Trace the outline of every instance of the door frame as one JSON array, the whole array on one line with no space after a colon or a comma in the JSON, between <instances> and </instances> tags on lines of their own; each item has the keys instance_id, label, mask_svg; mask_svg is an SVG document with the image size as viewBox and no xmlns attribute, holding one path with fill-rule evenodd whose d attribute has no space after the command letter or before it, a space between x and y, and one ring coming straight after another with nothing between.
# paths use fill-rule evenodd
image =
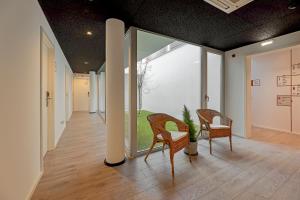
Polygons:
<instances>
[{"instance_id":1,"label":"door frame","mask_svg":"<svg viewBox=\"0 0 300 200\"><path fill-rule=\"evenodd\" d=\"M55 132L55 84L56 86L55 77L55 67L56 69L55 62L55 46L51 40L50 41L49 37L42 27L40 27L40 162L41 160L40 165L41 170L43 170L43 162L44 158L43 151L44 144L43 143L44 136L45 134L43 128L44 128L43 119L44 121L43 114L44 114L43 103L45 100L43 96L44 91L44 87L43 83L47 78L47 89L48 87L48 65L45 73L44 75L43 56L43 45L46 45L50 50L53 57L50 59L53 59L52 73L52 88L53 96L52 117L51 117L53 121L52 126L52 133L48 133L48 122L47 125L47 152L54 149L55 147L55 136L54 138ZM48 120L48 116L47 117L47 122ZM48 60L49 62L49 58L48 56ZM48 111L47 114L48 115Z\"/></svg>"},{"instance_id":2,"label":"door frame","mask_svg":"<svg viewBox=\"0 0 300 200\"><path fill-rule=\"evenodd\" d=\"M220 93L220 112L223 114L225 114L225 66L225 53L218 50L217 50L202 46L201 53L201 107L203 108L207 108L207 104L206 97L208 90L207 78L208 58L208 53L211 53L222 56L221 57L221 67Z\"/></svg>"}]
</instances>

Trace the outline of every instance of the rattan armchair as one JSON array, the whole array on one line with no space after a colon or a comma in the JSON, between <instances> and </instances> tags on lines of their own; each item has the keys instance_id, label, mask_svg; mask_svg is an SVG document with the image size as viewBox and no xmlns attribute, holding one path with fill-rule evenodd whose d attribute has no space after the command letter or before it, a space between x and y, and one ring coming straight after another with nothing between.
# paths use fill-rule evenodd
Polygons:
<instances>
[{"instance_id":1,"label":"rattan armchair","mask_svg":"<svg viewBox=\"0 0 300 200\"><path fill-rule=\"evenodd\" d=\"M212 154L212 145L211 143L213 138L225 137L229 137L230 147L231 152L232 150L232 120L229 118L223 115L219 112L214 110L208 109L198 109L197 112L200 122L200 127L201 135L203 130L204 130L208 131L208 135L210 150L210 154ZM215 117L220 117L220 125L214 124L213 125L213 121Z\"/></svg>"},{"instance_id":2,"label":"rattan armchair","mask_svg":"<svg viewBox=\"0 0 300 200\"><path fill-rule=\"evenodd\" d=\"M146 161L155 144L159 142L163 142L163 150L166 143L169 146L170 150L170 158L172 174L173 178L174 176L174 154L184 148L188 146L189 147L190 140L189 137L189 130L188 125L187 125L183 122L169 115L161 113L156 113L158 114L152 114L147 117L153 132L153 141L151 146L145 158L145 162ZM166 123L169 121L176 123L177 127L178 127L178 131L167 131L166 128ZM191 155L189 155L189 159L191 163Z\"/></svg>"}]
</instances>

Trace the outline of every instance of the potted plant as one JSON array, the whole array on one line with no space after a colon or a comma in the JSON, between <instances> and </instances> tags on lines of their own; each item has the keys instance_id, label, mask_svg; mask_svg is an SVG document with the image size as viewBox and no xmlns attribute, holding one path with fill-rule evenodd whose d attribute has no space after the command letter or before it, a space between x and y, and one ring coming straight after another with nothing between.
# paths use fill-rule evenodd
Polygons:
<instances>
[{"instance_id":1,"label":"potted plant","mask_svg":"<svg viewBox=\"0 0 300 200\"><path fill-rule=\"evenodd\" d=\"M198 142L197 142L199 134L196 129L193 120L191 118L190 112L186 106L184 104L183 114L183 118L184 122L188 125L189 129L190 140L190 144L188 148L187 146L184 150L185 153L188 154L190 153L193 156L198 155L197 146L198 146Z\"/></svg>"}]
</instances>

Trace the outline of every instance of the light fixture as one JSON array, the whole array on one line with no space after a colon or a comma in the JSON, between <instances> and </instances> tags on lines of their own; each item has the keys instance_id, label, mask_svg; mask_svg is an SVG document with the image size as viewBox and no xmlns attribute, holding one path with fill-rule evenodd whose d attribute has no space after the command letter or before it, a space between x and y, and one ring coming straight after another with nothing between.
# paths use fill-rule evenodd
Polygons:
<instances>
[{"instance_id":1,"label":"light fixture","mask_svg":"<svg viewBox=\"0 0 300 200\"><path fill-rule=\"evenodd\" d=\"M86 65L90 63L87 61L84 62L85 66Z\"/></svg>"},{"instance_id":2,"label":"light fixture","mask_svg":"<svg viewBox=\"0 0 300 200\"><path fill-rule=\"evenodd\" d=\"M169 45L167 45L167 51L170 51L171 50L171 46Z\"/></svg>"},{"instance_id":3,"label":"light fixture","mask_svg":"<svg viewBox=\"0 0 300 200\"><path fill-rule=\"evenodd\" d=\"M129 67L126 67L124 70L125 75L126 74L129 74Z\"/></svg>"},{"instance_id":4,"label":"light fixture","mask_svg":"<svg viewBox=\"0 0 300 200\"><path fill-rule=\"evenodd\" d=\"M297 2L294 0L289 0L288 8L289 10L293 10L297 8Z\"/></svg>"},{"instance_id":5,"label":"light fixture","mask_svg":"<svg viewBox=\"0 0 300 200\"><path fill-rule=\"evenodd\" d=\"M273 40L269 40L267 41L263 42L262 41L261 46L264 46L269 45L273 43Z\"/></svg>"},{"instance_id":6,"label":"light fixture","mask_svg":"<svg viewBox=\"0 0 300 200\"><path fill-rule=\"evenodd\" d=\"M86 35L90 36L94 34L90 31L88 31L87 30Z\"/></svg>"}]
</instances>

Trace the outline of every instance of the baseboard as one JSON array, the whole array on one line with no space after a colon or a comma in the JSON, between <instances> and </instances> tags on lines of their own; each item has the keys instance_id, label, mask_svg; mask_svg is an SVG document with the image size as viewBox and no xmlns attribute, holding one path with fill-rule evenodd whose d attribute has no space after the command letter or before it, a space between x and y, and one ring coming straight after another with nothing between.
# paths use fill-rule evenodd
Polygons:
<instances>
[{"instance_id":1,"label":"baseboard","mask_svg":"<svg viewBox=\"0 0 300 200\"><path fill-rule=\"evenodd\" d=\"M264 126L260 125L253 124L253 127L258 128L266 129L274 131L287 133L291 133L291 131L290 130L278 129L271 127Z\"/></svg>"},{"instance_id":2,"label":"baseboard","mask_svg":"<svg viewBox=\"0 0 300 200\"><path fill-rule=\"evenodd\" d=\"M29 194L27 196L26 200L31 200L34 193L43 174L43 171L40 171L40 173L37 179L31 189Z\"/></svg>"}]
</instances>

